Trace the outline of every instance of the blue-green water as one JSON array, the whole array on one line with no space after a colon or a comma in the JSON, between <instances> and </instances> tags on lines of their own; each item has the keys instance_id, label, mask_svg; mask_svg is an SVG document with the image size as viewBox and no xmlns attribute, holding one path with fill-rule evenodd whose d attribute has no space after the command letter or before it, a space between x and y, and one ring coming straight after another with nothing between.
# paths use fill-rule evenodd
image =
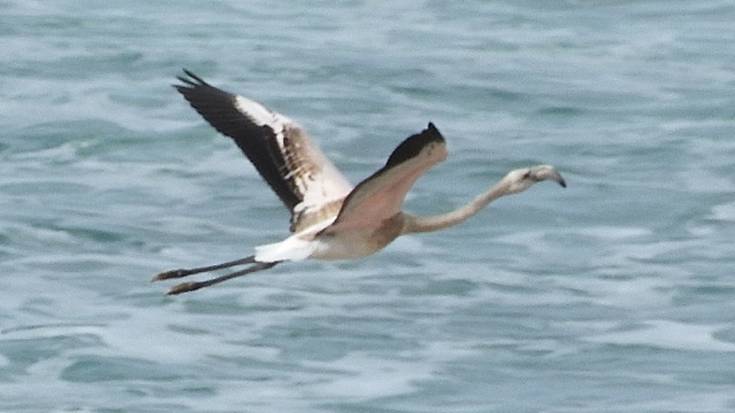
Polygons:
<instances>
[{"instance_id":1,"label":"blue-green water","mask_svg":"<svg viewBox=\"0 0 735 413\"><path fill-rule=\"evenodd\" d=\"M397 2L176 2L10 1L0 1L0 360L0 412L735 412L735 5L731 1ZM293 264L193 294L168 299L165 286L147 282L159 270L212 263L248 255L253 247L287 236L287 213L230 141L215 134L170 86L183 66L216 84L263 102L301 122L354 183L378 169L396 144L433 120L447 138L451 157L419 181L406 203L412 213L437 213L462 204L513 168L542 162L557 165L569 182L568 190L544 183L519 196L502 199L467 224L444 232L400 239L380 254L358 262Z\"/></svg>"}]
</instances>

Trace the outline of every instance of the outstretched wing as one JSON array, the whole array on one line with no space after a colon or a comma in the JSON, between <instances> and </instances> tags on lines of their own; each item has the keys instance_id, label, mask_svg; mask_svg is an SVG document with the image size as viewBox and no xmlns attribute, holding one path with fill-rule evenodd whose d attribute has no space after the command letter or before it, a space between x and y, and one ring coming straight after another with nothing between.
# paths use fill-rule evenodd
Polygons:
<instances>
[{"instance_id":1,"label":"outstretched wing","mask_svg":"<svg viewBox=\"0 0 735 413\"><path fill-rule=\"evenodd\" d=\"M444 138L433 123L429 123L427 129L406 139L392 152L385 166L361 182L352 190L344 201L335 222L324 231L377 227L384 221L399 213L406 195L417 179L435 164L447 158L447 152Z\"/></svg>"},{"instance_id":2,"label":"outstretched wing","mask_svg":"<svg viewBox=\"0 0 735 413\"><path fill-rule=\"evenodd\" d=\"M212 86L191 72L183 70L188 77L181 76L177 77L183 84L174 86L200 115L219 132L233 139L268 184L292 213L291 230L296 232L322 220L335 217L343 199L352 188L348 181L310 139L304 129L287 117L272 111L258 103L238 95L232 94Z\"/></svg>"}]
</instances>

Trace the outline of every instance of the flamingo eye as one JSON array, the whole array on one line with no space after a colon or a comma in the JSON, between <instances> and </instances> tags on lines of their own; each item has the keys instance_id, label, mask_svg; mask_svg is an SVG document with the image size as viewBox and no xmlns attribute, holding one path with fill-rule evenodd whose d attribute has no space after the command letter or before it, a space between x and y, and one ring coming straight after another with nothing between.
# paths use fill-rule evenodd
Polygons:
<instances>
[{"instance_id":1,"label":"flamingo eye","mask_svg":"<svg viewBox=\"0 0 735 413\"><path fill-rule=\"evenodd\" d=\"M530 169L529 171L525 172L523 176L522 175L522 179L526 179L530 178L531 173Z\"/></svg>"}]
</instances>

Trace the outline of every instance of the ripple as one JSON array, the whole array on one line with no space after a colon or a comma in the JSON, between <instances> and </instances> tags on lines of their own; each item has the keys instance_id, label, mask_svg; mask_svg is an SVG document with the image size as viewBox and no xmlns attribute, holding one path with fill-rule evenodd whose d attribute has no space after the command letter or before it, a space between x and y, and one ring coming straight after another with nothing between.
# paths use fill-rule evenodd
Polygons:
<instances>
[{"instance_id":1,"label":"ripple","mask_svg":"<svg viewBox=\"0 0 735 413\"><path fill-rule=\"evenodd\" d=\"M60 379L71 382L86 383L92 382L97 383L101 381L123 381L134 380L157 381L174 381L180 379L181 376L170 371L170 368L164 368L161 366L157 366L149 360L139 360L127 358L111 357L87 356L75 361L63 370L60 375Z\"/></svg>"}]
</instances>

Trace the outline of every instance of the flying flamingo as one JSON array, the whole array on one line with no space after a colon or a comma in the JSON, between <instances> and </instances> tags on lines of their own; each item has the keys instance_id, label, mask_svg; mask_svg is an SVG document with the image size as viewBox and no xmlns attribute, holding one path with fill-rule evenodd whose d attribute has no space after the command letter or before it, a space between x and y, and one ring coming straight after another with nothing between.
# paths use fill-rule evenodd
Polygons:
<instances>
[{"instance_id":1,"label":"flying flamingo","mask_svg":"<svg viewBox=\"0 0 735 413\"><path fill-rule=\"evenodd\" d=\"M287 117L244 97L229 93L211 85L184 68L185 75L177 78L183 83L174 86L203 118L220 133L232 138L291 213L290 228L292 235L280 242L257 246L253 255L237 260L204 267L166 271L156 275L152 281L179 278L194 274L249 264L245 269L203 281L181 283L168 290L170 295L192 291L257 271L268 269L284 261L298 261L311 258L325 260L355 259L376 253L401 235L435 231L459 224L475 214L491 202L505 195L520 193L539 181L552 180L566 188L566 182L553 166L543 165L513 170L494 185L467 204L451 212L425 217L411 215L401 210L405 196L417 179L429 169L447 156L444 138L431 122L424 130L407 138L395 148L383 167L353 188L347 180L310 139L303 128Z\"/></svg>"}]
</instances>

